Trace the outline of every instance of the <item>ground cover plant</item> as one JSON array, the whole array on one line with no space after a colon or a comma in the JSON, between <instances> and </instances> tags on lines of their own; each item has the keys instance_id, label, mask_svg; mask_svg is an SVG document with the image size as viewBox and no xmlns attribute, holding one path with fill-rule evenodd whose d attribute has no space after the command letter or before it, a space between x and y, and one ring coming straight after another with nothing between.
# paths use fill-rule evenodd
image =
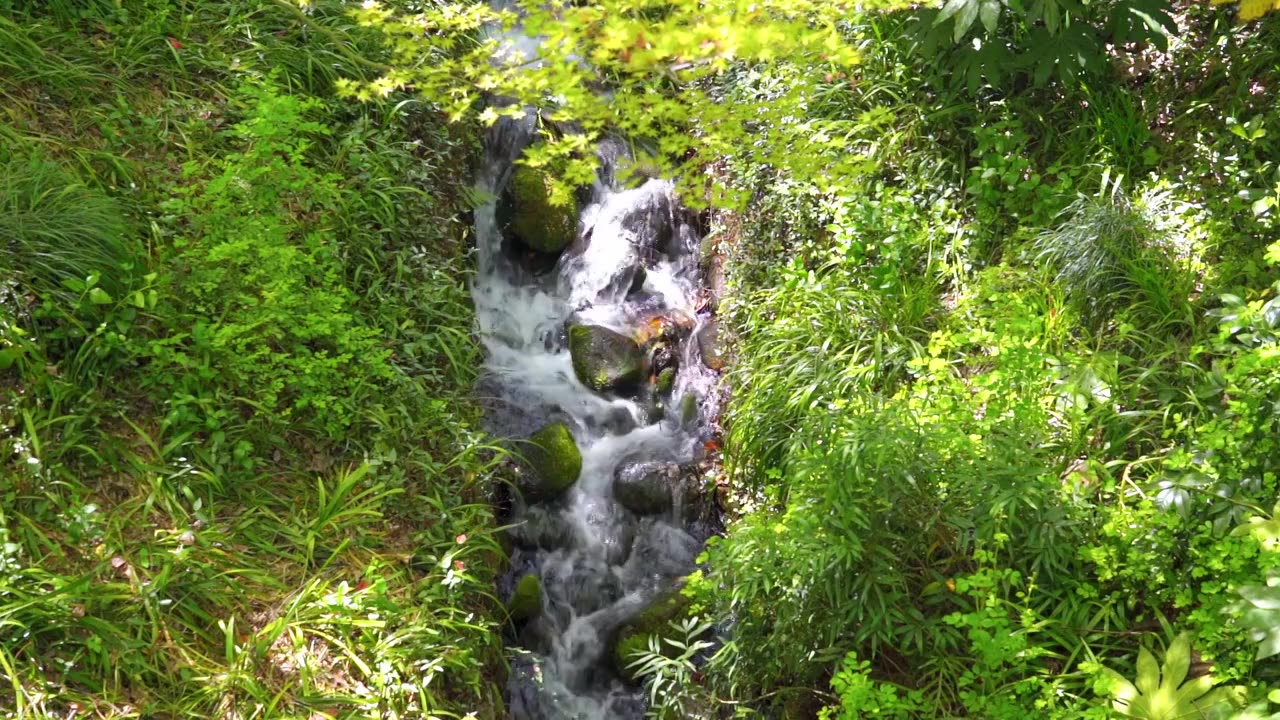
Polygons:
<instances>
[{"instance_id":1,"label":"ground cover plant","mask_svg":"<svg viewBox=\"0 0 1280 720\"><path fill-rule=\"evenodd\" d=\"M301 9L273 1L148 2L0 3L0 168L0 711L5 717L498 717L502 609L492 598L492 577L500 555L486 498L497 458L478 431L469 393L478 351L470 336L463 188L474 139L418 105L355 105L334 99L337 78L358 78L379 60L375 44L336 3Z\"/></svg>"}]
</instances>

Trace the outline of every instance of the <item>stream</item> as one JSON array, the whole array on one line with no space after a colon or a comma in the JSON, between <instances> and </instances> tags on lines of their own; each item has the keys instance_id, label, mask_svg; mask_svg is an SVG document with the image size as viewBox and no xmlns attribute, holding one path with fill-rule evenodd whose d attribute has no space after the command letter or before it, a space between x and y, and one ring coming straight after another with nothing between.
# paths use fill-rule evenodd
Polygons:
<instances>
[{"instance_id":1,"label":"stream","mask_svg":"<svg viewBox=\"0 0 1280 720\"><path fill-rule=\"evenodd\" d=\"M532 120L499 122L487 139L486 160L477 184L493 199L475 211L478 269L472 289L486 360L478 392L486 406L487 429L520 452L521 441L551 423L564 423L582 455L578 481L558 496L529 502L514 490L500 520L510 526L511 566L498 585L501 596L508 599L523 576L535 573L541 581L536 613L510 630L513 645L507 707L512 719L591 720L641 718L646 706L640 686L626 680L610 653L620 629L689 574L706 539L720 528L718 514L699 469L718 401L718 374L703 363L698 346L713 322L699 303L704 296L696 216L679 204L672 182L653 178L628 188L614 179L626 146L621 142L602 142L597 182L580 192L576 240L558 256L545 257L520 246L500 219L515 161L535 136ZM641 338L645 376L636 384L600 392L587 388L575 373L566 331L577 324ZM668 497L645 504L617 490L637 480L660 483ZM654 381L668 367L664 385Z\"/></svg>"}]
</instances>

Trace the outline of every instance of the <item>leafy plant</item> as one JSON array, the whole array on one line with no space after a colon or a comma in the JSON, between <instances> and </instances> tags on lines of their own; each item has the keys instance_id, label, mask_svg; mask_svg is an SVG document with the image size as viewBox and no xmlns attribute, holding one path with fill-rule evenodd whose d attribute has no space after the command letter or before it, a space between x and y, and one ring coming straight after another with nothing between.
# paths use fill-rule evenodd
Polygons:
<instances>
[{"instance_id":1,"label":"leafy plant","mask_svg":"<svg viewBox=\"0 0 1280 720\"><path fill-rule=\"evenodd\" d=\"M1026 77L1039 87L1054 78L1067 85L1080 76L1099 74L1107 64L1107 43L1119 46L1149 44L1166 49L1169 36L1177 32L1170 3L1165 0L1120 0L1098 4L1082 3L1072 0L1040 0L1027 4L1002 0L947 0L939 9L919 10L920 50L932 57L945 58L954 70L950 82L976 92L984 83L1000 89ZM975 29L977 37L970 45L961 42Z\"/></svg>"},{"instance_id":2,"label":"leafy plant","mask_svg":"<svg viewBox=\"0 0 1280 720\"><path fill-rule=\"evenodd\" d=\"M711 627L710 623L698 617L690 617L670 622L671 633L655 633L650 636L648 647L635 653L629 666L644 683L649 697L649 718L686 718L694 715L693 709L706 699L699 690L697 662L713 644L705 638Z\"/></svg>"},{"instance_id":3,"label":"leafy plant","mask_svg":"<svg viewBox=\"0 0 1280 720\"><path fill-rule=\"evenodd\" d=\"M1183 633L1174 638L1166 650L1163 663L1158 666L1154 655L1145 647L1140 649L1137 664L1137 677L1132 683L1115 671L1104 667L1100 669L1101 690L1112 699L1112 707L1126 717L1148 720L1178 720L1208 717L1228 717L1232 708L1239 704L1240 689L1231 687L1214 688L1215 682L1211 675L1205 674L1188 679L1191 662L1191 647L1189 635Z\"/></svg>"},{"instance_id":4,"label":"leafy plant","mask_svg":"<svg viewBox=\"0 0 1280 720\"><path fill-rule=\"evenodd\" d=\"M1145 311L1144 320L1162 324L1183 322L1190 285L1165 253L1162 238L1155 232L1152 220L1119 192L1119 181L1106 193L1108 182L1104 177L1104 192L1097 197L1081 197L1061 213L1065 220L1057 227L1040 234L1033 247L1036 259L1051 268L1082 318L1093 328L1097 328L1123 307Z\"/></svg>"}]
</instances>

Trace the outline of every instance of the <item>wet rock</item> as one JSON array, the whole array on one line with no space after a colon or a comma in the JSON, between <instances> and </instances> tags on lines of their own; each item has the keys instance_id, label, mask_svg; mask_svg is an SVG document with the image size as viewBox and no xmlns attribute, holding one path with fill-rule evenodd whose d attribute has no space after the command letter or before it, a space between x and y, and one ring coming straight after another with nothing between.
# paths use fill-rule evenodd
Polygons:
<instances>
[{"instance_id":1,"label":"wet rock","mask_svg":"<svg viewBox=\"0 0 1280 720\"><path fill-rule=\"evenodd\" d=\"M585 419L585 426L594 433L601 433L617 436L625 435L639 426L636 418L629 409L625 407L615 406L600 414L590 416Z\"/></svg>"},{"instance_id":2,"label":"wet rock","mask_svg":"<svg viewBox=\"0 0 1280 720\"><path fill-rule=\"evenodd\" d=\"M714 370L719 370L725 367L727 359L725 355L720 335L719 321L715 318L708 318L696 331L695 337L704 365Z\"/></svg>"},{"instance_id":3,"label":"wet rock","mask_svg":"<svg viewBox=\"0 0 1280 720\"><path fill-rule=\"evenodd\" d=\"M636 268L632 276L630 285L628 291L628 295L633 295L641 292L647 279L647 269L642 265Z\"/></svg>"},{"instance_id":4,"label":"wet rock","mask_svg":"<svg viewBox=\"0 0 1280 720\"><path fill-rule=\"evenodd\" d=\"M661 369L657 374L654 388L657 393L665 395L670 392L673 388L676 375L676 368L673 366Z\"/></svg>"},{"instance_id":5,"label":"wet rock","mask_svg":"<svg viewBox=\"0 0 1280 720\"><path fill-rule=\"evenodd\" d=\"M666 416L666 407L663 402L656 400L649 405L647 412L647 416L649 424L655 424L661 422Z\"/></svg>"},{"instance_id":6,"label":"wet rock","mask_svg":"<svg viewBox=\"0 0 1280 720\"><path fill-rule=\"evenodd\" d=\"M657 639L663 656L674 657L679 653L666 639L684 641L670 625L688 616L690 601L676 589L661 596L628 622L618 629L614 636L610 656L615 671L624 679L630 682L637 681L636 668L631 667L637 653L650 649L652 639Z\"/></svg>"},{"instance_id":7,"label":"wet rock","mask_svg":"<svg viewBox=\"0 0 1280 720\"><path fill-rule=\"evenodd\" d=\"M612 502L602 496L585 499L583 503L578 509L581 520L586 527L586 532L598 542L598 548L607 563L611 566L619 565L626 561L631 552L635 540L637 525L635 516L617 503Z\"/></svg>"},{"instance_id":8,"label":"wet rock","mask_svg":"<svg viewBox=\"0 0 1280 720\"><path fill-rule=\"evenodd\" d=\"M647 260L656 259L656 253L668 251L672 245L672 240L675 233L675 214L671 195L672 191L670 184L660 180L649 180L631 193L643 193L643 199L630 207L626 215L620 218L620 226L634 237L636 247Z\"/></svg>"},{"instance_id":9,"label":"wet rock","mask_svg":"<svg viewBox=\"0 0 1280 720\"><path fill-rule=\"evenodd\" d=\"M651 372L659 373L669 370L674 370L678 365L679 360L675 349L670 345L665 342L654 347L650 361Z\"/></svg>"},{"instance_id":10,"label":"wet rock","mask_svg":"<svg viewBox=\"0 0 1280 720\"><path fill-rule=\"evenodd\" d=\"M685 576L694 570L701 546L697 540L681 528L656 517L646 517L638 525L632 551L626 562L620 570L622 576L635 583L670 582Z\"/></svg>"},{"instance_id":11,"label":"wet rock","mask_svg":"<svg viewBox=\"0 0 1280 720\"><path fill-rule=\"evenodd\" d=\"M598 392L629 389L637 384L643 375L644 357L639 345L630 337L599 325L575 325L569 328L569 347L575 374L583 384Z\"/></svg>"},{"instance_id":12,"label":"wet rock","mask_svg":"<svg viewBox=\"0 0 1280 720\"><path fill-rule=\"evenodd\" d=\"M614 302L623 297L633 296L641 291L646 280L648 271L637 257L633 261L620 268L611 276L609 281L598 293L596 297L597 301L608 303Z\"/></svg>"},{"instance_id":13,"label":"wet rock","mask_svg":"<svg viewBox=\"0 0 1280 720\"><path fill-rule=\"evenodd\" d=\"M524 576L518 581L512 594L507 603L507 612L512 623L519 625L537 616L541 611L541 582L538 575L530 573Z\"/></svg>"},{"instance_id":14,"label":"wet rock","mask_svg":"<svg viewBox=\"0 0 1280 720\"><path fill-rule=\"evenodd\" d=\"M611 606L624 594L620 580L609 565L605 557L580 554L576 556L566 551L547 559L543 569L549 612L560 615L559 619L562 624L568 624L572 617L586 615Z\"/></svg>"},{"instance_id":15,"label":"wet rock","mask_svg":"<svg viewBox=\"0 0 1280 720\"><path fill-rule=\"evenodd\" d=\"M687 393L681 399L681 424L686 427L690 427L697 419L698 415L698 404L696 395L692 393Z\"/></svg>"},{"instance_id":16,"label":"wet rock","mask_svg":"<svg viewBox=\"0 0 1280 720\"><path fill-rule=\"evenodd\" d=\"M542 507L535 506L527 508L520 521L506 532L517 546L530 549L534 548L553 550L570 547L576 541L576 531L573 525L565 520L559 513L549 511Z\"/></svg>"},{"instance_id":17,"label":"wet rock","mask_svg":"<svg viewBox=\"0 0 1280 720\"><path fill-rule=\"evenodd\" d=\"M578 480L582 466L582 456L572 435L565 423L552 423L531 436L524 452L536 477L525 479L520 490L531 500L552 499L562 494Z\"/></svg>"},{"instance_id":18,"label":"wet rock","mask_svg":"<svg viewBox=\"0 0 1280 720\"><path fill-rule=\"evenodd\" d=\"M650 346L666 345L674 347L690 334L696 323L695 318L678 310L664 310L643 316L638 325L635 335L637 342L643 345Z\"/></svg>"},{"instance_id":19,"label":"wet rock","mask_svg":"<svg viewBox=\"0 0 1280 720\"><path fill-rule=\"evenodd\" d=\"M639 515L650 515L666 513L672 508L674 495L683 485L680 469L677 464L668 462L646 462L620 466L615 473L612 486L615 499L626 508Z\"/></svg>"},{"instance_id":20,"label":"wet rock","mask_svg":"<svg viewBox=\"0 0 1280 720\"><path fill-rule=\"evenodd\" d=\"M577 210L572 203L565 205L554 205L551 201L551 178L541 170L526 166L518 166L512 174L500 215L505 229L525 246L544 254L558 254L575 239L577 227Z\"/></svg>"}]
</instances>

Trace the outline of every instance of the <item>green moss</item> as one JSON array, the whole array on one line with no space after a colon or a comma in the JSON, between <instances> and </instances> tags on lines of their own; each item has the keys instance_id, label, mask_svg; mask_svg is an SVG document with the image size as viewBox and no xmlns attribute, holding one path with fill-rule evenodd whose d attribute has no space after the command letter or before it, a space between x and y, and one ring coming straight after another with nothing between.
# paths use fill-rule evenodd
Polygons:
<instances>
[{"instance_id":1,"label":"green moss","mask_svg":"<svg viewBox=\"0 0 1280 720\"><path fill-rule=\"evenodd\" d=\"M571 205L560 206L551 204L551 179L542 171L528 166L518 166L513 173L511 180L511 193L514 205L510 228L518 238L531 248L540 252L552 254L560 252L574 240L577 228L577 209Z\"/></svg>"},{"instance_id":2,"label":"green moss","mask_svg":"<svg viewBox=\"0 0 1280 720\"><path fill-rule=\"evenodd\" d=\"M581 471L582 463L581 454L574 439L567 426L562 423L553 423L540 430L529 438L530 445L526 453L532 468L537 473L537 485L525 488L538 498L549 498L561 494L576 482Z\"/></svg>"},{"instance_id":3,"label":"green moss","mask_svg":"<svg viewBox=\"0 0 1280 720\"><path fill-rule=\"evenodd\" d=\"M585 385L598 392L623 389L634 386L642 379L644 368L644 356L638 344L630 337L601 326L589 325L576 325L569 328L569 348L575 375Z\"/></svg>"},{"instance_id":4,"label":"green moss","mask_svg":"<svg viewBox=\"0 0 1280 720\"><path fill-rule=\"evenodd\" d=\"M686 425L692 422L696 419L698 408L696 396L692 393L686 393L681 400L681 422Z\"/></svg>"},{"instance_id":5,"label":"green moss","mask_svg":"<svg viewBox=\"0 0 1280 720\"><path fill-rule=\"evenodd\" d=\"M541 586L539 576L532 573L522 577L518 582L507 604L507 611L512 622L517 624L525 622L537 616L541 610Z\"/></svg>"},{"instance_id":6,"label":"green moss","mask_svg":"<svg viewBox=\"0 0 1280 720\"><path fill-rule=\"evenodd\" d=\"M670 392L674 384L676 373L675 368L666 368L659 373L656 380L655 389L658 393L664 394Z\"/></svg>"}]
</instances>

